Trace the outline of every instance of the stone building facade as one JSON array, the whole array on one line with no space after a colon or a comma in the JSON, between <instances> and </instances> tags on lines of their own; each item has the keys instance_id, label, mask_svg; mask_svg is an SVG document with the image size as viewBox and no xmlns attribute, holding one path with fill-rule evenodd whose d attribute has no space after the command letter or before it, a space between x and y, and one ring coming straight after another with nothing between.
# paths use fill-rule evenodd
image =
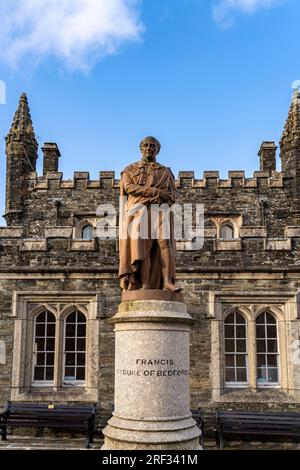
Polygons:
<instances>
[{"instance_id":1,"label":"stone building facade","mask_svg":"<svg viewBox=\"0 0 300 470\"><path fill-rule=\"evenodd\" d=\"M205 204L204 246L197 250L185 240L178 240L177 279L183 288L188 310L195 320L191 344L191 399L193 408L233 407L262 409L275 408L300 408L300 363L299 350L300 328L300 93L297 89L294 93L280 145L281 171L276 170L276 146L274 142L263 142L259 151L260 169L247 179L243 171L230 171L227 179L221 179L217 171L205 171L202 179L197 179L192 171L181 171L176 181L180 203ZM119 183L113 171L100 172L99 180L90 180L88 172L75 172L72 180L64 180L59 168L60 151L55 143L45 143L43 147L43 176L36 173L37 146L26 95L22 95L6 143L6 227L0 227L0 404L7 400L51 402L96 402L109 415L113 401L114 365L114 332L109 320L116 312L121 297L117 277L118 249L116 240L99 239L95 230L101 216L95 210L102 203L112 204L117 207L119 198Z\"/></svg>"}]
</instances>

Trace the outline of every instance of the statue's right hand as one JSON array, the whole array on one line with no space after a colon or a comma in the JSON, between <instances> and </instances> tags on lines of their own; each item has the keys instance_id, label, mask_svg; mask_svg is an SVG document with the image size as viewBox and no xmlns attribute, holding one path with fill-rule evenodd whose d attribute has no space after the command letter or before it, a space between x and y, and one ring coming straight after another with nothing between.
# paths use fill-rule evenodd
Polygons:
<instances>
[{"instance_id":1,"label":"statue's right hand","mask_svg":"<svg viewBox=\"0 0 300 470\"><path fill-rule=\"evenodd\" d=\"M162 200L162 201L167 203L168 201L169 203L170 198L169 194L165 191L161 190L159 192L159 196Z\"/></svg>"}]
</instances>

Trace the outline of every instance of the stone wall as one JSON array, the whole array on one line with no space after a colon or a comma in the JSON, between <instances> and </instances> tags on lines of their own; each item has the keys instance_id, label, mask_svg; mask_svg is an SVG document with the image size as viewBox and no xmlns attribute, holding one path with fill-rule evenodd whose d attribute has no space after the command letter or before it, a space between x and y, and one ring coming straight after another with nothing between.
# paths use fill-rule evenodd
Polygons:
<instances>
[{"instance_id":1,"label":"stone wall","mask_svg":"<svg viewBox=\"0 0 300 470\"><path fill-rule=\"evenodd\" d=\"M267 172L255 172L255 178L244 178L243 172L229 172L229 180L220 180L217 172L205 172L202 180L194 179L193 172L180 172L177 182L179 195L178 202L182 204L204 204L205 219L217 225L205 227L205 246L200 250L188 251L182 241L178 243L178 266L202 266L231 266L240 268L251 267L287 267L296 265L299 253L300 227L294 225L294 216L292 185L292 179L286 175L275 172L271 178ZM20 227L0 228L0 249L2 254L0 266L91 266L115 265L117 261L116 242L97 240L89 243L76 240L76 227L84 220L96 219L96 210L99 205L109 203L118 209L119 199L119 182L115 180L113 172L102 172L98 181L90 181L87 173L75 173L73 180L63 182L61 172L48 173L46 177L37 177L36 173L31 173L28 178L29 190L23 209ZM235 240L218 240L218 226L227 220L235 226Z\"/></svg>"},{"instance_id":2,"label":"stone wall","mask_svg":"<svg viewBox=\"0 0 300 470\"><path fill-rule=\"evenodd\" d=\"M191 388L192 406L211 410L214 406L229 407L235 406L265 409L272 407L300 407L300 397L299 390L300 380L299 365L291 371L293 376L289 382L290 389L253 389L217 390L217 386L212 383L212 375L217 367L222 367L214 359L212 345L212 331L213 323L218 322L212 315L211 292L229 293L242 291L248 303L259 293L268 295L271 291L283 296L299 291L300 275L276 273L216 273L198 272L188 275L179 272L179 281L184 288L184 296L188 306L188 310L195 320L191 344ZM32 296L45 294L45 302L51 293L60 291L64 294L71 292L100 292L102 300L101 315L99 322L99 341L93 345L99 358L98 385L97 399L102 407L109 411L113 401L114 335L112 326L108 321L116 312L120 297L116 273L98 272L77 272L74 268L74 272L67 274L62 271L44 273L32 272L1 274L0 291L0 308L1 340L5 341L7 346L6 365L1 365L1 403L11 398L12 355L14 330L16 319L12 318L13 306L13 292L32 292ZM61 391L53 391L52 401L83 401L83 394L78 393L77 398L65 389L65 394ZM31 399L37 401L49 401L49 394L45 395L45 391L30 387L26 392L25 400ZM300 329L300 320L298 315L298 319L287 320L287 328L293 328L291 335L296 339ZM237 299L235 304L241 304L241 300ZM22 367L28 358L24 357ZM278 298L273 302L278 306Z\"/></svg>"},{"instance_id":3,"label":"stone wall","mask_svg":"<svg viewBox=\"0 0 300 470\"><path fill-rule=\"evenodd\" d=\"M188 307L196 322L192 336L191 359L191 373L192 407L211 407L214 403L216 394L212 389L212 322L210 302L210 295L215 292L242 291L246 294L275 292L295 292L299 290L300 274L299 256L300 244L300 229L293 226L293 207L291 203L291 178L275 172L271 178L267 172L256 172L255 177L247 179L242 172L229 172L229 180L220 180L216 172L205 172L203 180L195 180L192 172L180 172L177 182L180 202L184 204L204 203L205 219L216 222L216 226L205 228L205 241L202 250L188 251L179 241L177 259L178 279L183 288ZM55 172L39 178L34 172L30 174L29 192L24 204L21 226L0 227L0 271L1 287L0 294L1 336L7 344L6 365L1 365L1 397L3 401L11 396L12 354L15 321L12 317L13 293L21 291L45 292L45 296L51 292L98 291L103 297L103 314L100 323L99 343L94 345L98 352L100 364L98 396L103 407L109 410L113 396L113 332L108 320L116 311L120 296L117 279L118 254L116 240L96 240L90 241L74 239L74 231L81 220L95 218L97 205L104 203L118 204L119 182L115 180L113 172L102 172L98 181L90 181L87 173L75 173L73 180L63 182L61 173ZM265 406L299 402L298 392L282 390L238 390L219 395L218 401L230 403ZM237 223L238 239L224 240L217 237L217 223L228 220ZM33 399L43 399L43 394L32 389Z\"/></svg>"},{"instance_id":4,"label":"stone wall","mask_svg":"<svg viewBox=\"0 0 300 470\"><path fill-rule=\"evenodd\" d=\"M177 242L177 273L189 311L195 321L191 345L191 392L192 406L212 410L216 407L235 407L265 409L276 407L300 408L300 368L292 349L300 337L299 295L300 291L300 226L298 222L298 204L295 189L297 174L285 165L283 173L271 170L255 172L252 178L247 178L243 171L230 171L227 179L221 179L216 171L205 171L202 179L196 179L193 171L181 171L177 179L178 202L182 204L204 204L205 223L203 248L194 250L184 239ZM45 389L28 385L20 387L20 368L30 372L32 358L26 353L26 346L20 343L23 334L30 348L29 322L33 320L24 310L27 304L17 301L23 294L34 299L39 296L46 306L49 297L67 298L70 305L80 303L79 292L102 299L100 313L92 318L100 333L90 346L91 355L98 358L97 387L93 396L104 410L104 419L110 412L113 401L114 334L109 319L115 314L120 298L117 275L118 257L117 240L81 239L81 230L86 222L95 226L99 218L96 214L97 207L104 203L119 207L119 182L112 171L101 172L97 181L91 181L87 172L75 172L72 180L64 180L60 171L48 172L46 167L43 177L32 171L22 175L22 193L18 197L18 211L13 206L13 201L6 206L15 210L5 215L9 226L0 228L0 341L5 342L6 356L0 367L0 403L15 396L25 400L48 401L86 401L88 394L81 387L71 391L66 387ZM233 389L224 387L224 348L222 334L224 314L230 307L241 309L249 319L249 324L253 331L255 314L262 309L270 309L277 316L280 334L281 387L258 388L254 386L255 372L251 372L252 386ZM231 224L234 239L222 239L221 232L223 223ZM13 175L10 167L7 183L10 187L7 193L12 198ZM55 147L55 161L49 163L57 169L59 150ZM263 157L263 166L269 166Z\"/></svg>"}]
</instances>

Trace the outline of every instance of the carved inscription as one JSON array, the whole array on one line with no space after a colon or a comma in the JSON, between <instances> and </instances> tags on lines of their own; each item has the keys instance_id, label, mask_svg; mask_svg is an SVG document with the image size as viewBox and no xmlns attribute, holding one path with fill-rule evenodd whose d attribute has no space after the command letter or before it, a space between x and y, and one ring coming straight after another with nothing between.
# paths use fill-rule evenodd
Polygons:
<instances>
[{"instance_id":1,"label":"carved inscription","mask_svg":"<svg viewBox=\"0 0 300 470\"><path fill-rule=\"evenodd\" d=\"M174 359L170 358L169 359L159 358L148 359L144 358L136 358L132 367L133 368L120 369L119 367L117 370L117 375L122 376L149 377L172 377L189 376L189 369L182 369L176 366Z\"/></svg>"}]
</instances>

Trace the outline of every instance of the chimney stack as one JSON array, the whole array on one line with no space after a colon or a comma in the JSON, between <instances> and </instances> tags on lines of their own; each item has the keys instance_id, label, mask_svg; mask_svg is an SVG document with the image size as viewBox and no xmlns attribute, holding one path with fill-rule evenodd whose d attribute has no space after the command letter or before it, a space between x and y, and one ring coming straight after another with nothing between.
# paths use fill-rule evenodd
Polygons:
<instances>
[{"instance_id":1,"label":"chimney stack","mask_svg":"<svg viewBox=\"0 0 300 470\"><path fill-rule=\"evenodd\" d=\"M276 170L276 155L277 147L274 141L264 141L261 145L258 155L260 158L260 170L263 171L267 171L271 172Z\"/></svg>"},{"instance_id":2,"label":"chimney stack","mask_svg":"<svg viewBox=\"0 0 300 470\"><path fill-rule=\"evenodd\" d=\"M43 172L44 176L47 172L57 172L58 170L59 157L61 156L59 149L56 143L45 143L43 147L42 148L44 158L43 161Z\"/></svg>"}]
</instances>

